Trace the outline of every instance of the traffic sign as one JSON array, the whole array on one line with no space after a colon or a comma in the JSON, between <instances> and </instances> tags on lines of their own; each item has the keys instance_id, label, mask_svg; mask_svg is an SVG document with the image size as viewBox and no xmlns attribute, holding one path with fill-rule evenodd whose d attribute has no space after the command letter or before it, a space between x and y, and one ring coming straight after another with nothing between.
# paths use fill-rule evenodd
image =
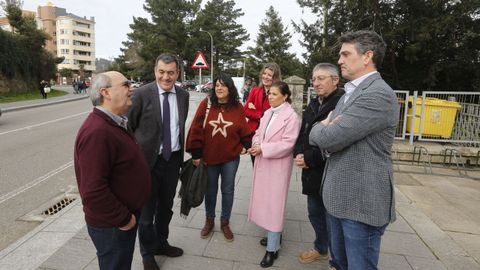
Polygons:
<instances>
[{"instance_id":1,"label":"traffic sign","mask_svg":"<svg viewBox=\"0 0 480 270\"><path fill-rule=\"evenodd\" d=\"M205 68L209 69L209 66L204 56L201 51L198 51L197 55L194 62L193 61L192 68L201 68L199 69Z\"/></svg>"}]
</instances>

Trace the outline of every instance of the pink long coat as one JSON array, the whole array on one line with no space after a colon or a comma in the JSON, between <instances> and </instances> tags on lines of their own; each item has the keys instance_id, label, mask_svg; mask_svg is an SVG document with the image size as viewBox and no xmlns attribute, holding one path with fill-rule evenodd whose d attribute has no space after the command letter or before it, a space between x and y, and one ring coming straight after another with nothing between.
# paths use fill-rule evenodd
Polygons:
<instances>
[{"instance_id":1,"label":"pink long coat","mask_svg":"<svg viewBox=\"0 0 480 270\"><path fill-rule=\"evenodd\" d=\"M276 232L282 232L284 223L284 215L289 184L292 172L293 160L293 149L300 130L300 122L297 115L289 103L284 103L279 112L277 117L269 128L267 134L265 134L266 127L272 115L272 109L267 110L261 119L260 124L252 140L252 145L258 142L261 146L262 153L255 158L252 188L248 215L248 219L269 231Z\"/></svg>"}]
</instances>

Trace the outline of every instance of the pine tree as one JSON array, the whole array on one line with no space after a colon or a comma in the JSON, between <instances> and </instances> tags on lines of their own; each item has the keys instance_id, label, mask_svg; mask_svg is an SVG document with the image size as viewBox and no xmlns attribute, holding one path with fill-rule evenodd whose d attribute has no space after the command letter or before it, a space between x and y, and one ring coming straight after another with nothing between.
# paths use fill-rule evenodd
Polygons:
<instances>
[{"instance_id":1,"label":"pine tree","mask_svg":"<svg viewBox=\"0 0 480 270\"><path fill-rule=\"evenodd\" d=\"M182 60L188 49L187 42L192 21L200 8L201 0L145 0L144 8L151 16L151 21L145 18L134 18L134 22L130 25L132 32L128 34L128 40L123 43L124 47L124 52L134 47L136 51L135 55L140 57L147 64L137 74L141 77L149 80L153 79L153 68L156 57L160 54L166 52L178 55ZM124 55L116 59L118 67L125 67L125 63L129 61L128 55Z\"/></svg>"},{"instance_id":2,"label":"pine tree","mask_svg":"<svg viewBox=\"0 0 480 270\"><path fill-rule=\"evenodd\" d=\"M282 22L278 13L271 5L266 12L266 17L259 26L259 30L257 35L255 47L249 49L252 56L254 57L250 57L249 63L253 64L248 73L257 75L261 64L267 62L275 62L280 65L282 72L282 76L286 77L290 75L302 75L302 70L300 62L293 53L287 52L291 45L290 41L292 36Z\"/></svg>"},{"instance_id":3,"label":"pine tree","mask_svg":"<svg viewBox=\"0 0 480 270\"><path fill-rule=\"evenodd\" d=\"M199 13L193 24L192 31L192 37L195 37L196 45L192 44L198 50L203 51L209 62L210 58L210 38L208 34L199 30L207 31L212 35L214 43L214 63L216 71L226 71L232 74L233 70L228 70L231 65L243 59L242 54L239 49L242 44L249 39L246 29L235 21L244 14L240 8L235 8L235 1L231 0L210 0Z\"/></svg>"}]
</instances>

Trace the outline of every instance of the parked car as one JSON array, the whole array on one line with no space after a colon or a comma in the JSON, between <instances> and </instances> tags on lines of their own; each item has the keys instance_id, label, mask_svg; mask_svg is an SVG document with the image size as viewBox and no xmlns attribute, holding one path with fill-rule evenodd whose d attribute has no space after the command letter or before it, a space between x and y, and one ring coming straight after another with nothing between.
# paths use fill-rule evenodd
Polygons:
<instances>
[{"instance_id":1,"label":"parked car","mask_svg":"<svg viewBox=\"0 0 480 270\"><path fill-rule=\"evenodd\" d=\"M193 80L188 80L184 81L181 85L181 87L185 90L195 90L195 88L197 85L197 83Z\"/></svg>"},{"instance_id":2,"label":"parked car","mask_svg":"<svg viewBox=\"0 0 480 270\"><path fill-rule=\"evenodd\" d=\"M205 84L201 87L201 92L208 92L213 89L213 83L211 82L209 82Z\"/></svg>"}]
</instances>

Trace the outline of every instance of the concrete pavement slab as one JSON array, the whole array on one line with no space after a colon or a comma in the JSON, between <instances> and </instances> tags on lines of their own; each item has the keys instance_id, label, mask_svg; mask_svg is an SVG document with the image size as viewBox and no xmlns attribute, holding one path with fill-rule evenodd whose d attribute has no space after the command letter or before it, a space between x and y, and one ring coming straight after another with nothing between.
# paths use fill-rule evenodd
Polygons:
<instances>
[{"instance_id":1,"label":"concrete pavement slab","mask_svg":"<svg viewBox=\"0 0 480 270\"><path fill-rule=\"evenodd\" d=\"M96 253L95 248L92 242L88 239L72 238L69 242L57 251L54 255L50 257L43 263L41 267L48 269L54 269L75 270L82 269L88 265L92 260L96 260Z\"/></svg>"},{"instance_id":2,"label":"concrete pavement slab","mask_svg":"<svg viewBox=\"0 0 480 270\"><path fill-rule=\"evenodd\" d=\"M432 259L417 257L410 256L406 256L406 260L407 260L411 268L412 269L417 270L447 270L446 266L445 266L441 261ZM462 268L457 268L454 267L449 269L460 269Z\"/></svg>"},{"instance_id":3,"label":"concrete pavement slab","mask_svg":"<svg viewBox=\"0 0 480 270\"><path fill-rule=\"evenodd\" d=\"M475 261L480 264L480 235L475 235L466 233L454 232L448 232L448 235L463 247L463 249L467 251L468 254L472 256Z\"/></svg>"},{"instance_id":4,"label":"concrete pavement slab","mask_svg":"<svg viewBox=\"0 0 480 270\"><path fill-rule=\"evenodd\" d=\"M405 233L415 234L415 232L408 224L402 216L397 212L397 218L395 222L388 225L386 229L386 231Z\"/></svg>"},{"instance_id":5,"label":"concrete pavement slab","mask_svg":"<svg viewBox=\"0 0 480 270\"><path fill-rule=\"evenodd\" d=\"M428 248L423 242L416 234L404 233L390 231L390 232L384 234L382 238L382 247L381 245L382 252L393 254L398 254L410 256L414 256L426 258L431 259L436 259L432 254Z\"/></svg>"},{"instance_id":6,"label":"concrete pavement slab","mask_svg":"<svg viewBox=\"0 0 480 270\"><path fill-rule=\"evenodd\" d=\"M402 255L381 253L378 265L379 269L397 270L401 270L412 269L406 258Z\"/></svg>"},{"instance_id":7,"label":"concrete pavement slab","mask_svg":"<svg viewBox=\"0 0 480 270\"><path fill-rule=\"evenodd\" d=\"M474 261L472 257L451 238L443 231L425 214L418 208L413 205L398 205L397 208L398 212L403 216L408 223L416 232L434 254L448 269L462 270L473 269L480 269L480 265Z\"/></svg>"},{"instance_id":8,"label":"concrete pavement slab","mask_svg":"<svg viewBox=\"0 0 480 270\"><path fill-rule=\"evenodd\" d=\"M5 270L16 270L35 269L39 266L52 255L52 250L55 251L64 246L67 241L73 237L75 233L67 232L69 233L55 232L38 232L24 244L20 246L3 258L1 260L0 269Z\"/></svg>"},{"instance_id":9,"label":"concrete pavement slab","mask_svg":"<svg viewBox=\"0 0 480 270\"><path fill-rule=\"evenodd\" d=\"M228 270L233 269L234 262L230 260L224 260L198 256L187 255L177 258L167 258L161 266L161 269L176 270L198 270L200 266L204 269L215 270Z\"/></svg>"}]
</instances>

